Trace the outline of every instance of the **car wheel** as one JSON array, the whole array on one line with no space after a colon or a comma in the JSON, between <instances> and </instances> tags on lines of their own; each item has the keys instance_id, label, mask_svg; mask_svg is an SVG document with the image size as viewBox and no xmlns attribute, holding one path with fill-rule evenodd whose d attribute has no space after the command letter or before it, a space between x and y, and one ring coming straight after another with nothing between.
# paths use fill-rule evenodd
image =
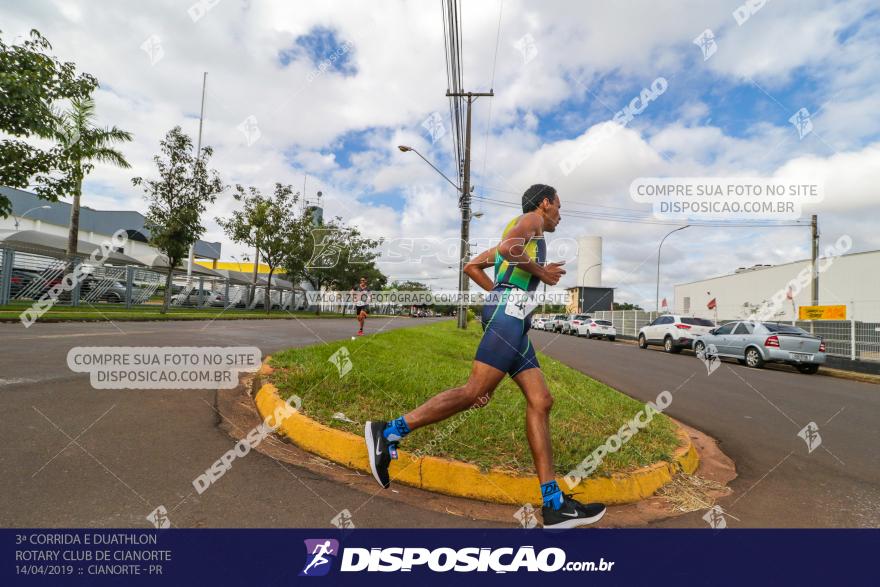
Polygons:
<instances>
[{"instance_id":1,"label":"car wheel","mask_svg":"<svg viewBox=\"0 0 880 587\"><path fill-rule=\"evenodd\" d=\"M607 338L608 340L613 342L613 340L614 342L616 337L614 336L608 336Z\"/></svg>"},{"instance_id":2,"label":"car wheel","mask_svg":"<svg viewBox=\"0 0 880 587\"><path fill-rule=\"evenodd\" d=\"M762 368L764 365L764 361L760 353L757 349L753 347L749 347L746 351L745 356L745 361L747 366L753 368Z\"/></svg>"},{"instance_id":3,"label":"car wheel","mask_svg":"<svg viewBox=\"0 0 880 587\"><path fill-rule=\"evenodd\" d=\"M638 344L639 348L644 349L646 349L648 345L645 337L644 334L639 334L638 340Z\"/></svg>"},{"instance_id":4,"label":"car wheel","mask_svg":"<svg viewBox=\"0 0 880 587\"><path fill-rule=\"evenodd\" d=\"M672 337L667 335L664 339L664 351L668 353L675 353L675 347L673 343Z\"/></svg>"},{"instance_id":5,"label":"car wheel","mask_svg":"<svg viewBox=\"0 0 880 587\"><path fill-rule=\"evenodd\" d=\"M803 365L796 365L796 369L803 374L815 374L818 370L819 366L814 364L807 364Z\"/></svg>"},{"instance_id":6,"label":"car wheel","mask_svg":"<svg viewBox=\"0 0 880 587\"><path fill-rule=\"evenodd\" d=\"M697 341L694 345L694 350L698 358L702 359L706 359L708 358L705 353L706 349L705 344L701 341Z\"/></svg>"}]
</instances>

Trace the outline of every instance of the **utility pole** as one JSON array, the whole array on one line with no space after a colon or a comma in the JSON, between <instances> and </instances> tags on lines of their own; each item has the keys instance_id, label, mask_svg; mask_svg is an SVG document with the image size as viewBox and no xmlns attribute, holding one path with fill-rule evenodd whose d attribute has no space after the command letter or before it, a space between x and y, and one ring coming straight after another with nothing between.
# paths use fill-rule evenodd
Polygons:
<instances>
[{"instance_id":1,"label":"utility pole","mask_svg":"<svg viewBox=\"0 0 880 587\"><path fill-rule=\"evenodd\" d=\"M201 155L202 136L205 102L206 80L207 72L203 72L203 83L201 101L201 105L198 138L197 145L196 160L200 159ZM192 269L194 261L194 245L190 245L188 257L187 278L187 285L190 285L192 280Z\"/></svg>"},{"instance_id":2,"label":"utility pole","mask_svg":"<svg viewBox=\"0 0 880 587\"><path fill-rule=\"evenodd\" d=\"M467 306L463 297L469 289L469 280L464 271L464 267L468 260L468 251L470 214L470 162L472 106L474 100L480 96L493 97L495 93L491 90L487 93L480 93L468 92L452 93L447 90L446 97L467 97L466 130L466 141L464 153L463 172L460 201L461 219L459 281L460 299L458 313L458 328L467 329Z\"/></svg>"},{"instance_id":3,"label":"utility pole","mask_svg":"<svg viewBox=\"0 0 880 587\"><path fill-rule=\"evenodd\" d=\"M818 262L819 240L818 224L817 215L811 215L811 238L812 244L811 267L812 277L811 300L811 305L818 305L819 301L819 283Z\"/></svg>"}]
</instances>

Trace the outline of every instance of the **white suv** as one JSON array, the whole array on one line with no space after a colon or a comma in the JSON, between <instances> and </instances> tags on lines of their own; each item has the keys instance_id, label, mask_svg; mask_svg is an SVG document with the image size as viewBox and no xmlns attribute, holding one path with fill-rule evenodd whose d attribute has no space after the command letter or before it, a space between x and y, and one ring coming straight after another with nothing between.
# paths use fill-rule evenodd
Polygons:
<instances>
[{"instance_id":1,"label":"white suv","mask_svg":"<svg viewBox=\"0 0 880 587\"><path fill-rule=\"evenodd\" d=\"M709 319L666 314L657 318L650 324L640 329L638 336L638 343L640 348L646 348L650 345L662 345L667 353L678 353L684 348L690 348L695 338L708 334L716 325Z\"/></svg>"}]
</instances>

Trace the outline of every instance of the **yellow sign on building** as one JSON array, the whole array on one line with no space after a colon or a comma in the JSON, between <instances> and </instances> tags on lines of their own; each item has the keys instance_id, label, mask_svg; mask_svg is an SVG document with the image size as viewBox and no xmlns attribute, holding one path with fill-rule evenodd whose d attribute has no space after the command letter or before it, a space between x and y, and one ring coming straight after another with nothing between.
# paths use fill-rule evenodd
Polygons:
<instances>
[{"instance_id":1,"label":"yellow sign on building","mask_svg":"<svg viewBox=\"0 0 880 587\"><path fill-rule=\"evenodd\" d=\"M237 271L249 274L253 273L254 266L253 262L221 261L215 260L211 261L197 260L194 263L211 269L220 269ZM258 274L269 274L269 266L261 262L258 266ZM285 273L283 269L276 268L275 275L282 275Z\"/></svg>"},{"instance_id":2,"label":"yellow sign on building","mask_svg":"<svg viewBox=\"0 0 880 587\"><path fill-rule=\"evenodd\" d=\"M846 320L846 305L819 305L815 306L799 306L799 320Z\"/></svg>"}]
</instances>

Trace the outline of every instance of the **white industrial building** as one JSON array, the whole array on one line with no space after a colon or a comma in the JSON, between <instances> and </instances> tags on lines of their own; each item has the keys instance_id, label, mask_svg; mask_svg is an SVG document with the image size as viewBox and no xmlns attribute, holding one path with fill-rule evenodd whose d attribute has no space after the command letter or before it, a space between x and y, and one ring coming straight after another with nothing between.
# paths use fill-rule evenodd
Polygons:
<instances>
[{"instance_id":1,"label":"white industrial building","mask_svg":"<svg viewBox=\"0 0 880 587\"><path fill-rule=\"evenodd\" d=\"M810 270L810 259L778 265L761 265L737 269L734 273L674 286L674 308L676 313L728 320L747 317L756 308L771 301L778 292L788 293L790 284L802 270ZM870 251L833 257L824 257L819 259L819 305L847 305L847 319L863 322L880 322L880 251ZM792 300L785 298L782 304L777 305L772 316L774 320L788 321L797 319L797 307L811 305L811 286L808 282L803 288L795 285L791 288ZM712 298L717 301L717 313L706 306Z\"/></svg>"}]
</instances>

